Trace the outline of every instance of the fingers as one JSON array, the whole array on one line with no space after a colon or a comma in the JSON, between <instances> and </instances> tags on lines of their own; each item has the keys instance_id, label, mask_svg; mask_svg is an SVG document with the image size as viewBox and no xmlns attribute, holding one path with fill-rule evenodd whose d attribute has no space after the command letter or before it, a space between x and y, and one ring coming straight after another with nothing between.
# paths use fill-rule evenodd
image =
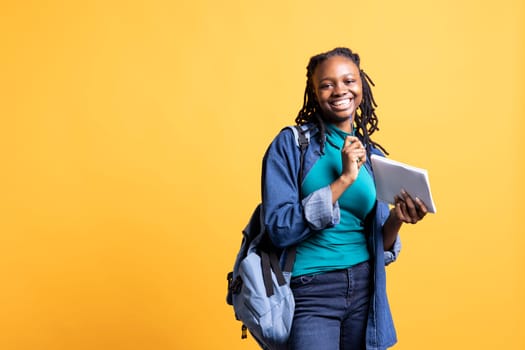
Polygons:
<instances>
[{"instance_id":1,"label":"fingers","mask_svg":"<svg viewBox=\"0 0 525 350\"><path fill-rule=\"evenodd\" d=\"M417 205L417 209L419 217L419 219L422 219L428 212L428 210L424 203L417 197L415 199Z\"/></svg>"},{"instance_id":2,"label":"fingers","mask_svg":"<svg viewBox=\"0 0 525 350\"><path fill-rule=\"evenodd\" d=\"M398 218L404 222L414 224L421 220L427 213L428 211L426 207L422 201L418 198L413 199L405 190L402 190L400 195L394 197L394 201L395 207L395 211Z\"/></svg>"},{"instance_id":3,"label":"fingers","mask_svg":"<svg viewBox=\"0 0 525 350\"><path fill-rule=\"evenodd\" d=\"M394 199L395 200L394 207L394 211L395 215L400 221L404 222L408 222L408 219L406 218L404 213L406 213L406 208L404 208L404 202L397 196L395 196Z\"/></svg>"},{"instance_id":4,"label":"fingers","mask_svg":"<svg viewBox=\"0 0 525 350\"><path fill-rule=\"evenodd\" d=\"M355 162L359 166L366 162L366 149L358 138L354 136L347 136L344 143L343 147L342 152L347 158L351 162Z\"/></svg>"},{"instance_id":5,"label":"fingers","mask_svg":"<svg viewBox=\"0 0 525 350\"><path fill-rule=\"evenodd\" d=\"M410 221L408 222L415 224L418 220L418 216L416 208L414 202L408 193L404 190L403 191L402 189L401 194L403 196L403 200L405 204L405 208L408 215Z\"/></svg>"}]
</instances>

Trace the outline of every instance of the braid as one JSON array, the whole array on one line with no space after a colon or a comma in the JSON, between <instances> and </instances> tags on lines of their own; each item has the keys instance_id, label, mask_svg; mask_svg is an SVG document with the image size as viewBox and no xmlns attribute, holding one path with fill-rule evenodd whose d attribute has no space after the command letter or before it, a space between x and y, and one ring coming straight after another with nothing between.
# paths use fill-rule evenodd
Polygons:
<instances>
[{"instance_id":1,"label":"braid","mask_svg":"<svg viewBox=\"0 0 525 350\"><path fill-rule=\"evenodd\" d=\"M371 140L370 136L378 129L378 119L374 109L378 106L374 99L370 85L375 86L371 79L360 67L360 58L358 54L353 52L347 48L338 47L330 51L311 57L307 67L307 81L304 94L303 105L298 114L295 120L297 125L303 125L307 123L313 123L318 126L320 132L319 141L321 145L321 152L323 152L326 138L326 130L323 121L321 109L317 102L313 82L313 75L318 65L327 59L334 56L341 56L349 59L356 64L359 70L362 83L362 92L363 96L362 101L355 114L354 121L356 134L360 137L369 153L372 146L381 149L384 153L389 154L381 145Z\"/></svg>"}]
</instances>

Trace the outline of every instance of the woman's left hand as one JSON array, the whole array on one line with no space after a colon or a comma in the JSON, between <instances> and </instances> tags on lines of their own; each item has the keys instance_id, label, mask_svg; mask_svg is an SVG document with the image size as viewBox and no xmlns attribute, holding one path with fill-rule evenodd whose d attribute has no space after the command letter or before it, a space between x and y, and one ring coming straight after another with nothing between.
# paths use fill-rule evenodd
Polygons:
<instances>
[{"instance_id":1,"label":"woman's left hand","mask_svg":"<svg viewBox=\"0 0 525 350\"><path fill-rule=\"evenodd\" d=\"M418 198L413 199L405 190L402 190L400 194L394 197L394 207L389 214L395 216L395 218L400 221L400 222L414 224L421 220L426 215L428 211L424 203Z\"/></svg>"}]
</instances>

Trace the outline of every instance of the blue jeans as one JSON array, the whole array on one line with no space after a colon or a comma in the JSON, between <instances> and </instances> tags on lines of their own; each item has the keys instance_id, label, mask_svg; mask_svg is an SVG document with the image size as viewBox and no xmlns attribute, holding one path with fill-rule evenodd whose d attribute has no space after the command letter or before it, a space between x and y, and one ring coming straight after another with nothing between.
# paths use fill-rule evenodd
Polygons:
<instances>
[{"instance_id":1,"label":"blue jeans","mask_svg":"<svg viewBox=\"0 0 525 350\"><path fill-rule=\"evenodd\" d=\"M291 285L296 303L293 323L289 343L289 349L304 350L358 350L365 349L365 337L371 291L370 263L368 261L346 269L314 275L309 275L292 278Z\"/></svg>"}]
</instances>

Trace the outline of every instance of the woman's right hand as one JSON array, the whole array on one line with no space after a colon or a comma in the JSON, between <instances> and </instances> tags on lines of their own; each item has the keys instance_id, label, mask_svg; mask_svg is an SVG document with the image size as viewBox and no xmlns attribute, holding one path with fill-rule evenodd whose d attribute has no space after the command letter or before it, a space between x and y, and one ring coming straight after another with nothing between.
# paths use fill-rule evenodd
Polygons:
<instances>
[{"instance_id":1,"label":"woman's right hand","mask_svg":"<svg viewBox=\"0 0 525 350\"><path fill-rule=\"evenodd\" d=\"M347 136L344 143L341 151L342 163L342 173L330 186L332 194L332 203L335 203L347 188L352 185L357 178L360 168L366 161L366 151L360 140L354 136Z\"/></svg>"},{"instance_id":2,"label":"woman's right hand","mask_svg":"<svg viewBox=\"0 0 525 350\"><path fill-rule=\"evenodd\" d=\"M354 136L347 136L344 143L341 151L342 161L342 170L341 177L344 181L350 185L356 180L359 172L360 167L366 162L366 149L358 138Z\"/></svg>"}]
</instances>

